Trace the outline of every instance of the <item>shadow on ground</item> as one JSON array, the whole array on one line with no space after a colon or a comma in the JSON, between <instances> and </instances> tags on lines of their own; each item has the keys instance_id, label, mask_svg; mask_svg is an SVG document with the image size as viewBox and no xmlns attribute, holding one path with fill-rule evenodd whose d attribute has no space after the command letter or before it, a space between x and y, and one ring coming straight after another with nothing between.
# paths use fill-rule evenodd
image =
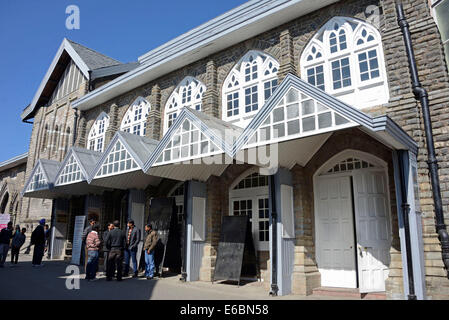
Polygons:
<instances>
[{"instance_id":1,"label":"shadow on ground","mask_svg":"<svg viewBox=\"0 0 449 320\"><path fill-rule=\"evenodd\" d=\"M13 267L8 263L4 268L0 269L0 279L1 287L7 290L0 290L0 300L28 299L35 300L46 300L50 299L63 300L73 300L71 299L83 300L147 300L151 298L154 289L157 284L157 280L153 280L149 281L143 278L134 279L130 278L126 278L121 282L113 281L107 282L105 278L101 278L93 283L83 279L79 280L80 290L68 290L65 284L74 285L74 278L68 279L71 274L70 272L66 273L66 269L69 265L65 262L59 261L45 261L43 268L33 268L30 262L21 262ZM84 274L79 277L84 278Z\"/></svg>"}]
</instances>

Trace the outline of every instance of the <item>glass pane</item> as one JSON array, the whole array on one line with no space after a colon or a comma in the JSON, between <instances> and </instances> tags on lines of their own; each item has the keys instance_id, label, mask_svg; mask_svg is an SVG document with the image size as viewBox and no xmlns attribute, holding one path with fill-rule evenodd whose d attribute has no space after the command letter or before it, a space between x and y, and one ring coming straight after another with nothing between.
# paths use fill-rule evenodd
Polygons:
<instances>
[{"instance_id":1,"label":"glass pane","mask_svg":"<svg viewBox=\"0 0 449 320\"><path fill-rule=\"evenodd\" d=\"M443 1L435 7L435 11L442 40L444 41L449 39L449 21L448 17L449 9L449 1L445 0L447 1Z\"/></svg>"},{"instance_id":2,"label":"glass pane","mask_svg":"<svg viewBox=\"0 0 449 320\"><path fill-rule=\"evenodd\" d=\"M349 121L337 114L335 114L335 121L336 125L340 125L344 124L349 123Z\"/></svg>"},{"instance_id":3,"label":"glass pane","mask_svg":"<svg viewBox=\"0 0 449 320\"><path fill-rule=\"evenodd\" d=\"M264 127L266 128L261 128L260 131L260 140L262 141L266 141L271 139L270 131L270 127Z\"/></svg>"},{"instance_id":4,"label":"glass pane","mask_svg":"<svg viewBox=\"0 0 449 320\"><path fill-rule=\"evenodd\" d=\"M326 113L318 115L318 121L319 129L327 128L332 126L332 115L329 111L328 113Z\"/></svg>"},{"instance_id":5,"label":"glass pane","mask_svg":"<svg viewBox=\"0 0 449 320\"><path fill-rule=\"evenodd\" d=\"M296 102L297 102L299 98L298 93L298 91L294 89L292 89L288 92L287 97L287 103Z\"/></svg>"},{"instance_id":6,"label":"glass pane","mask_svg":"<svg viewBox=\"0 0 449 320\"><path fill-rule=\"evenodd\" d=\"M315 112L314 103L314 101L312 100L307 100L302 102L302 115L306 115L311 114Z\"/></svg>"},{"instance_id":7,"label":"glass pane","mask_svg":"<svg viewBox=\"0 0 449 320\"><path fill-rule=\"evenodd\" d=\"M305 132L315 130L315 117L307 117L309 118L305 118L302 120L303 124L303 131Z\"/></svg>"},{"instance_id":8,"label":"glass pane","mask_svg":"<svg viewBox=\"0 0 449 320\"><path fill-rule=\"evenodd\" d=\"M295 104L287 106L287 119L291 119L298 118L299 116L299 106L298 104Z\"/></svg>"},{"instance_id":9,"label":"glass pane","mask_svg":"<svg viewBox=\"0 0 449 320\"><path fill-rule=\"evenodd\" d=\"M284 108L282 107L280 108L278 108L273 111L273 121L274 123L279 122L284 120Z\"/></svg>"},{"instance_id":10,"label":"glass pane","mask_svg":"<svg viewBox=\"0 0 449 320\"><path fill-rule=\"evenodd\" d=\"M285 127L284 123L282 123L273 126L273 134L274 138L278 138L286 136L285 135Z\"/></svg>"},{"instance_id":11,"label":"glass pane","mask_svg":"<svg viewBox=\"0 0 449 320\"><path fill-rule=\"evenodd\" d=\"M296 120L288 122L288 135L298 134L300 131L300 129L299 120Z\"/></svg>"}]
</instances>

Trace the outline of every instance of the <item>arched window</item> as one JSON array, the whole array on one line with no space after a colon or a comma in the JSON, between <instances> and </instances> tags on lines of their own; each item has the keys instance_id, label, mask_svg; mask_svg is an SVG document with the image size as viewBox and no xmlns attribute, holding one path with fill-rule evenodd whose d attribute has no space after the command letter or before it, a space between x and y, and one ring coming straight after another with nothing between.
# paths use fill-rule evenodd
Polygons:
<instances>
[{"instance_id":1,"label":"arched window","mask_svg":"<svg viewBox=\"0 0 449 320\"><path fill-rule=\"evenodd\" d=\"M96 151L102 152L104 151L104 147L105 133L109 125L109 117L106 113L102 112L93 125L90 131L88 138L88 149Z\"/></svg>"},{"instance_id":2,"label":"arched window","mask_svg":"<svg viewBox=\"0 0 449 320\"><path fill-rule=\"evenodd\" d=\"M279 69L279 63L272 57L262 52L256 51L249 51L236 65L230 72L225 81L223 87L222 104L223 120L233 123L239 126L244 127L259 109L272 94L278 85L277 73Z\"/></svg>"},{"instance_id":3,"label":"arched window","mask_svg":"<svg viewBox=\"0 0 449 320\"><path fill-rule=\"evenodd\" d=\"M48 128L48 126L46 123L44 131L43 135L44 134L42 142L41 151L44 152L46 151L47 147Z\"/></svg>"},{"instance_id":4,"label":"arched window","mask_svg":"<svg viewBox=\"0 0 449 320\"><path fill-rule=\"evenodd\" d=\"M69 126L66 130L66 133L64 147L64 155L65 155L70 147L70 137L71 131Z\"/></svg>"},{"instance_id":5,"label":"arched window","mask_svg":"<svg viewBox=\"0 0 449 320\"><path fill-rule=\"evenodd\" d=\"M168 130L174 122L179 114L182 108L189 107L196 110L201 111L202 103L202 99L203 95L206 90L206 86L201 82L195 78L189 76L184 79L177 87L169 98L165 107L164 133Z\"/></svg>"},{"instance_id":6,"label":"arched window","mask_svg":"<svg viewBox=\"0 0 449 320\"><path fill-rule=\"evenodd\" d=\"M53 134L53 142L52 144L53 154L56 154L58 150L59 131L59 129L58 125L56 125L55 130Z\"/></svg>"},{"instance_id":7,"label":"arched window","mask_svg":"<svg viewBox=\"0 0 449 320\"><path fill-rule=\"evenodd\" d=\"M324 25L307 45L301 57L301 74L303 79L321 89L358 108L364 108L383 104L388 102L389 96L381 37L376 28L369 24L356 19L344 17L335 17Z\"/></svg>"},{"instance_id":8,"label":"arched window","mask_svg":"<svg viewBox=\"0 0 449 320\"><path fill-rule=\"evenodd\" d=\"M124 117L121 124L120 130L126 132L134 134L141 136L145 136L146 134L147 119L149 112L151 108L150 103L142 97L138 97L135 101L129 108Z\"/></svg>"}]
</instances>

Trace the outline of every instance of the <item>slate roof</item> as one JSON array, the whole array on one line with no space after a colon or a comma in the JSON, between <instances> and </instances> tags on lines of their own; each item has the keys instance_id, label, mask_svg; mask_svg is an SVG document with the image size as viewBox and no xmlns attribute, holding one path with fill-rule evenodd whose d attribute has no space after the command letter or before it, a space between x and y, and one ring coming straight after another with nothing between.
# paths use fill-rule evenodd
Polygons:
<instances>
[{"instance_id":1,"label":"slate roof","mask_svg":"<svg viewBox=\"0 0 449 320\"><path fill-rule=\"evenodd\" d=\"M67 39L70 43L74 49L79 55L89 68L91 70L122 64L121 62L109 57L94 50L84 46L69 39Z\"/></svg>"}]
</instances>

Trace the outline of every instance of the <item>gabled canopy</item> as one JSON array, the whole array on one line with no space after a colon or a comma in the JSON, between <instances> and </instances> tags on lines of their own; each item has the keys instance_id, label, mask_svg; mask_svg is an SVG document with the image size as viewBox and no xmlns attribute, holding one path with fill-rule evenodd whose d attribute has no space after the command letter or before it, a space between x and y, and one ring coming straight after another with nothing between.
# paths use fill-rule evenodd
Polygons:
<instances>
[{"instance_id":1,"label":"gabled canopy","mask_svg":"<svg viewBox=\"0 0 449 320\"><path fill-rule=\"evenodd\" d=\"M83 181L87 181L90 173L97 164L101 157L102 157L102 153L90 150L80 148L76 147L72 147L67 154L55 179L55 187L67 184L79 182Z\"/></svg>"},{"instance_id":2,"label":"gabled canopy","mask_svg":"<svg viewBox=\"0 0 449 320\"><path fill-rule=\"evenodd\" d=\"M144 188L150 184L156 185L160 182L160 178L154 178L144 174L142 171L143 166L155 149L158 142L152 139L132 134L126 132L118 131L113 138L107 149L91 173L88 182L93 185L121 189L126 189L133 188L140 189Z\"/></svg>"},{"instance_id":3,"label":"gabled canopy","mask_svg":"<svg viewBox=\"0 0 449 320\"><path fill-rule=\"evenodd\" d=\"M22 196L33 192L52 188L55 179L61 164L60 162L49 160L44 159L40 159L35 166L22 192Z\"/></svg>"}]
</instances>

